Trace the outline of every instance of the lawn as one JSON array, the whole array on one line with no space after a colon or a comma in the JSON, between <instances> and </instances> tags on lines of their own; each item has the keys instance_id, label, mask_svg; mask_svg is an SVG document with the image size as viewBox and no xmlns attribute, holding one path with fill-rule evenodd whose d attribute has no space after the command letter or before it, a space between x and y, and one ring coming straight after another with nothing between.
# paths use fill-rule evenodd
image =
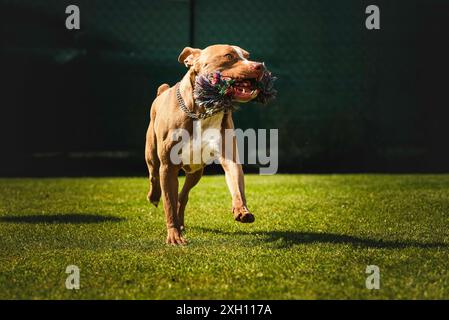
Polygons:
<instances>
[{"instance_id":1,"label":"lawn","mask_svg":"<svg viewBox=\"0 0 449 320\"><path fill-rule=\"evenodd\" d=\"M449 175L287 175L265 176L247 175L246 179L248 206L256 215L255 224L241 224L232 220L230 197L223 176L206 176L192 192L186 213L187 238L190 245L179 247L165 245L165 229L162 208L151 207L146 201L147 181L143 178L0 179L0 299L273 299L386 299L422 299L449 298ZM80 290L65 289L66 269L67 265L76 265L81 269ZM368 290L365 286L367 264L380 267L380 290Z\"/></svg>"}]
</instances>

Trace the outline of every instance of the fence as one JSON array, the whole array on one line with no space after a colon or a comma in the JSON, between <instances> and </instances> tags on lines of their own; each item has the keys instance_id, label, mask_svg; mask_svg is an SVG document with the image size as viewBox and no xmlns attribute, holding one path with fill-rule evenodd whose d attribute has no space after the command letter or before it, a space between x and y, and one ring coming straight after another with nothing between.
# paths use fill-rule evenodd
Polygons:
<instances>
[{"instance_id":1,"label":"fence","mask_svg":"<svg viewBox=\"0 0 449 320\"><path fill-rule=\"evenodd\" d=\"M186 0L151 1L146 0L72 1L0 0L2 32L1 63L1 142L3 148L0 175L119 174L145 174L143 155L144 140L149 118L149 107L159 84L166 82L173 84L181 78L186 69L177 62L178 53L187 45L201 48L214 43L236 44L250 51L252 59L264 61L277 77L278 99L270 106L243 105L233 120L239 128L279 128L280 170L297 172L326 171L444 171L449 169L446 138L449 132L445 123L448 113L447 109L426 97L443 97L443 91L435 92L429 84L428 69L435 66L433 49L444 58L442 48L429 40L447 41L447 33L431 34L435 28L444 27L448 7L442 1L407 1L407 7L400 1L376 1L381 9L381 30L366 30L365 23L367 1L319 1L313 0L269 1L230 0L226 1ZM76 3L81 9L81 29L76 31L65 30L65 7ZM434 12L440 12L441 20L434 21Z\"/></svg>"}]
</instances>

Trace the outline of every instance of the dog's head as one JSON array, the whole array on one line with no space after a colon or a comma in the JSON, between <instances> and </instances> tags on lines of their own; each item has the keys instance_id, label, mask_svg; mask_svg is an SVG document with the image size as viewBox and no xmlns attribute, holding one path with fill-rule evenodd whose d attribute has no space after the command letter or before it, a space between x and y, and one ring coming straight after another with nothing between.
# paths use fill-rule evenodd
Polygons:
<instances>
[{"instance_id":1,"label":"dog's head","mask_svg":"<svg viewBox=\"0 0 449 320\"><path fill-rule=\"evenodd\" d=\"M247 102L257 97L259 90L257 84L262 78L265 71L265 67L263 63L253 61L249 60L249 53L245 50L237 46L229 45L212 45L202 50L189 47L184 48L178 59L179 62L185 64L186 67L191 68L196 75L210 74L219 71L223 79L232 80L232 90L233 100L240 102Z\"/></svg>"}]
</instances>

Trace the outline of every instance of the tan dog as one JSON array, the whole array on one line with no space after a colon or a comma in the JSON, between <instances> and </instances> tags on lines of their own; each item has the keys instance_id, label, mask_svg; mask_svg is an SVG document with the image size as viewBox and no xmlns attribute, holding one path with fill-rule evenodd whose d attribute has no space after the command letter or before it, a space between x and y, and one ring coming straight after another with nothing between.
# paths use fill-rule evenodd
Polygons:
<instances>
[{"instance_id":1,"label":"tan dog","mask_svg":"<svg viewBox=\"0 0 449 320\"><path fill-rule=\"evenodd\" d=\"M179 56L178 61L188 67L188 71L179 84L171 88L165 83L158 88L157 96L151 107L151 118L146 137L146 145L145 156L149 171L150 189L148 196L148 201L157 206L162 195L168 233L166 242L170 244L182 244L187 243L181 232L184 228L184 213L188 199L189 192L198 182L202 176L204 164L194 165L187 163L174 164L170 157L170 151L177 142L172 139L171 132L176 129L184 129L192 133L195 120L193 114L200 115L204 113L204 108L195 103L193 96L196 76L220 71L223 77L231 78L235 80L232 90L233 100L240 102L246 102L255 98L258 93L257 89L252 90L246 80L253 79L260 79L265 69L263 63L248 61L249 53L237 46L223 45L213 45L202 50L186 47ZM244 190L244 178L242 168L235 160L235 156L226 156L224 151L217 156L225 172L227 184L232 196L232 208L235 220L242 222L254 222L254 217L247 208ZM234 129L231 112L220 111L212 116L201 120L201 129L213 128L221 130L221 139L225 140L224 129ZM185 182L181 191L178 196L178 175L180 168L186 172ZM212 141L202 141L201 146L209 145ZM236 141L234 136L232 144L236 151ZM224 141L221 146L225 145Z\"/></svg>"}]
</instances>

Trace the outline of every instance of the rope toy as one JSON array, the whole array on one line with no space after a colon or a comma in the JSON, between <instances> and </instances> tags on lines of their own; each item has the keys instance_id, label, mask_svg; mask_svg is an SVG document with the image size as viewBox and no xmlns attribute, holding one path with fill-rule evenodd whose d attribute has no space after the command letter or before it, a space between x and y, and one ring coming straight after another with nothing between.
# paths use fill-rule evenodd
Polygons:
<instances>
[{"instance_id":1,"label":"rope toy","mask_svg":"<svg viewBox=\"0 0 449 320\"><path fill-rule=\"evenodd\" d=\"M219 110L232 111L236 110L233 98L235 79L224 79L219 71L206 75L198 75L195 80L194 97L196 103L205 108L207 113L214 113ZM273 76L270 71L265 71L261 79L255 83L255 87L259 90L257 97L252 100L259 103L266 104L271 100L275 99L277 92L274 88L274 82L277 78Z\"/></svg>"}]
</instances>

